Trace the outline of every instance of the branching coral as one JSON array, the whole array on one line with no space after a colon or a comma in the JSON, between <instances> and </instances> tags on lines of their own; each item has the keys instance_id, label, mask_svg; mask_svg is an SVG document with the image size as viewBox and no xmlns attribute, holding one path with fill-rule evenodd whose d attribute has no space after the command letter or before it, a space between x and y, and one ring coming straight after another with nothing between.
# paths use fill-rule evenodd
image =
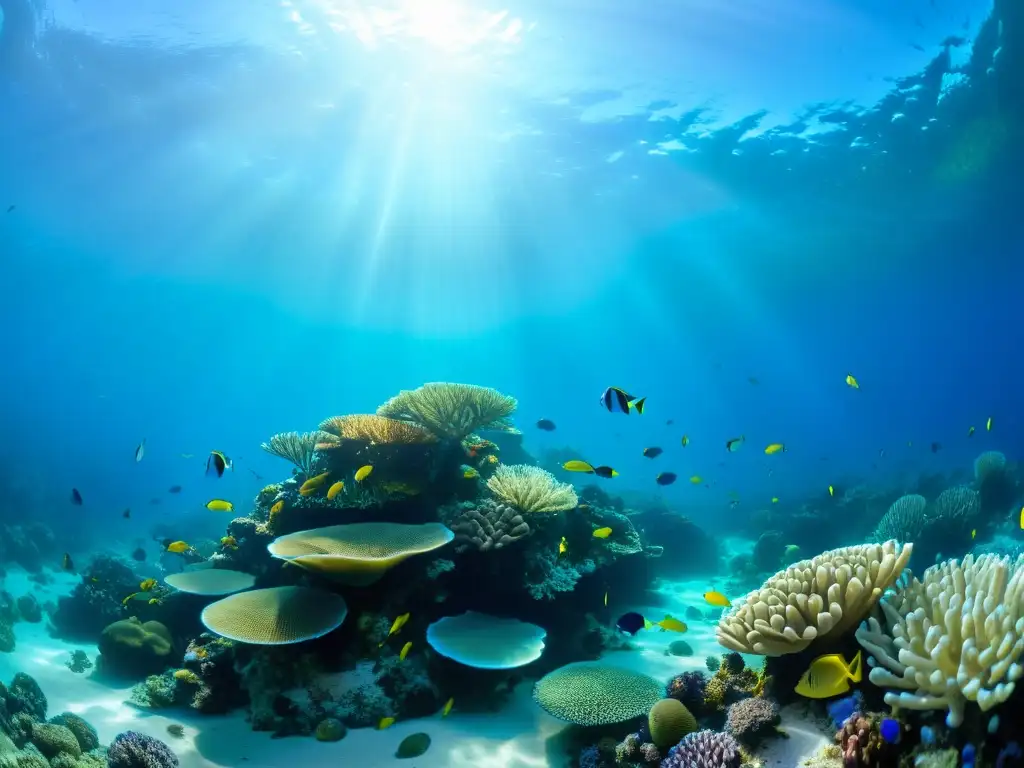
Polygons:
<instances>
[{"instance_id":1,"label":"branching coral","mask_svg":"<svg viewBox=\"0 0 1024 768\"><path fill-rule=\"evenodd\" d=\"M366 442L376 445L417 445L437 442L437 437L426 429L416 424L380 415L368 414L357 414L331 417L320 424L320 428L324 447L332 447L342 440L350 440Z\"/></svg>"},{"instance_id":2,"label":"branching coral","mask_svg":"<svg viewBox=\"0 0 1024 768\"><path fill-rule=\"evenodd\" d=\"M481 551L500 549L531 534L530 528L520 512L512 507L492 500L485 500L477 505L471 504L464 507L447 523L456 536L456 541L471 544Z\"/></svg>"},{"instance_id":3,"label":"branching coral","mask_svg":"<svg viewBox=\"0 0 1024 768\"><path fill-rule=\"evenodd\" d=\"M968 556L961 562L951 560L926 570L921 580L914 579L897 594L883 599L880 604L881 617L872 615L856 632L857 640L878 662L869 674L872 684L895 689L884 696L887 704L908 709L948 709L947 723L952 727L962 723L966 701L975 701L984 712L1008 699L1024 671L1020 660L1024 647L1024 555L1015 561L990 555Z\"/></svg>"},{"instance_id":4,"label":"branching coral","mask_svg":"<svg viewBox=\"0 0 1024 768\"><path fill-rule=\"evenodd\" d=\"M323 433L316 431L307 433L289 432L282 433L272 436L269 442L261 444L262 449L278 457L291 462L305 474L310 474L317 446L322 440Z\"/></svg>"},{"instance_id":5,"label":"branching coral","mask_svg":"<svg viewBox=\"0 0 1024 768\"><path fill-rule=\"evenodd\" d=\"M731 650L769 656L777 656L802 651L815 639L831 633L838 635L859 623L876 603L884 591L896 582L910 557L913 546L908 543L901 546L891 539L883 544L866 544L828 551L810 560L801 561L774 575L759 589L749 594L741 605L723 616L717 628L717 637L720 644Z\"/></svg>"},{"instance_id":6,"label":"branching coral","mask_svg":"<svg viewBox=\"0 0 1024 768\"><path fill-rule=\"evenodd\" d=\"M725 733L717 733L706 729L688 735L676 746L672 748L667 757L661 763L662 768L739 768L742 762L742 758L740 746L733 737Z\"/></svg>"},{"instance_id":7,"label":"branching coral","mask_svg":"<svg viewBox=\"0 0 1024 768\"><path fill-rule=\"evenodd\" d=\"M578 503L578 497L571 485L558 482L552 474L538 467L527 465L502 465L487 481L488 487L497 498L522 512L531 514L557 512L575 508Z\"/></svg>"},{"instance_id":8,"label":"branching coral","mask_svg":"<svg viewBox=\"0 0 1024 768\"><path fill-rule=\"evenodd\" d=\"M916 494L907 494L896 500L881 519L872 535L872 541L883 541L890 539L905 542L916 540L925 526L926 522L925 512L927 507L927 501L923 496Z\"/></svg>"},{"instance_id":9,"label":"branching coral","mask_svg":"<svg viewBox=\"0 0 1024 768\"><path fill-rule=\"evenodd\" d=\"M377 415L415 423L425 428L440 438L452 440L461 440L474 432L482 430L512 430L510 418L517 406L516 400L493 389L480 386L439 382L425 384L414 390L404 390L378 408Z\"/></svg>"}]
</instances>

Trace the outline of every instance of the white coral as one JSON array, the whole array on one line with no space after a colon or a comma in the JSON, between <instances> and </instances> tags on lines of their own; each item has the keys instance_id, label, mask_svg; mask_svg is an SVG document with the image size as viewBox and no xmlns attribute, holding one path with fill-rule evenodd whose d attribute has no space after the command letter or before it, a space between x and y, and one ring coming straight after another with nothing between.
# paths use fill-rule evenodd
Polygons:
<instances>
[{"instance_id":1,"label":"white coral","mask_svg":"<svg viewBox=\"0 0 1024 768\"><path fill-rule=\"evenodd\" d=\"M717 628L717 640L723 647L744 653L777 656L802 651L815 639L830 633L839 634L855 626L866 616L885 590L896 582L910 558L913 545L890 540L882 544L865 544L828 551L812 559L798 562L772 576L761 588L750 593L742 604L722 617Z\"/></svg>"},{"instance_id":2,"label":"white coral","mask_svg":"<svg viewBox=\"0 0 1024 768\"><path fill-rule=\"evenodd\" d=\"M983 712L1007 700L1024 671L1020 661L1024 645L1024 555L1012 563L1008 557L967 555L962 562L951 560L927 569L921 581L914 579L903 589L879 602L886 629L877 615L871 617L855 632L859 642L876 660L869 677L875 685L896 689L885 694L887 705L909 709L948 709L947 722L952 728L962 723L966 701L976 701Z\"/></svg>"}]
</instances>

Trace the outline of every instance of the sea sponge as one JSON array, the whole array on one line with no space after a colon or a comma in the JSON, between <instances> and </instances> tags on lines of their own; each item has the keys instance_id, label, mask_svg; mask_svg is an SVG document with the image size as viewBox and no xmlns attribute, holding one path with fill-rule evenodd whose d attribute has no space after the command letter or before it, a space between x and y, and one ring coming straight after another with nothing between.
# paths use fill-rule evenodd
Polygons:
<instances>
[{"instance_id":1,"label":"sea sponge","mask_svg":"<svg viewBox=\"0 0 1024 768\"><path fill-rule=\"evenodd\" d=\"M69 712L64 712L53 717L48 721L52 724L64 726L72 732L77 740L82 752L87 752L97 748L100 744L96 729L80 716Z\"/></svg>"},{"instance_id":2,"label":"sea sponge","mask_svg":"<svg viewBox=\"0 0 1024 768\"><path fill-rule=\"evenodd\" d=\"M559 668L547 674L536 683L533 690L533 700L547 712L557 718L582 726L607 725L626 721L645 714L662 698L662 686L657 680L637 672L599 662L574 662Z\"/></svg>"},{"instance_id":3,"label":"sea sponge","mask_svg":"<svg viewBox=\"0 0 1024 768\"><path fill-rule=\"evenodd\" d=\"M281 645L297 643L323 636L340 626L347 615L347 605L339 595L321 590L294 586L286 586L240 592L210 604L202 611L201 620L208 630L223 637L240 642L261 645Z\"/></svg>"},{"instance_id":4,"label":"sea sponge","mask_svg":"<svg viewBox=\"0 0 1024 768\"><path fill-rule=\"evenodd\" d=\"M472 611L468 611L457 616L444 617L429 625L426 635L427 642L437 652L466 666L482 669L510 669L526 665L539 658L545 647L546 630L539 626L510 618L502 618Z\"/></svg>"},{"instance_id":5,"label":"sea sponge","mask_svg":"<svg viewBox=\"0 0 1024 768\"><path fill-rule=\"evenodd\" d=\"M744 653L777 656L803 651L814 639L833 633L838 636L861 621L887 589L899 578L911 555L913 545L907 542L901 546L894 539L881 544L864 544L828 551L812 559L798 562L772 576L760 589L750 593L739 607L724 613L716 630L718 642L728 649Z\"/></svg>"},{"instance_id":6,"label":"sea sponge","mask_svg":"<svg viewBox=\"0 0 1024 768\"><path fill-rule=\"evenodd\" d=\"M688 734L697 731L698 727L696 719L685 705L675 698L666 698L655 703L648 715L648 723L652 741L659 749L665 749L675 744Z\"/></svg>"},{"instance_id":7,"label":"sea sponge","mask_svg":"<svg viewBox=\"0 0 1024 768\"><path fill-rule=\"evenodd\" d=\"M372 414L333 416L320 424L324 449L340 445L340 440L351 440L365 442L375 445L418 445L435 443L439 440L434 434L422 427L408 422Z\"/></svg>"},{"instance_id":8,"label":"sea sponge","mask_svg":"<svg viewBox=\"0 0 1024 768\"><path fill-rule=\"evenodd\" d=\"M926 516L927 500L919 494L908 494L901 497L894 502L879 522L871 537L872 541L884 541L888 539L893 539L904 542L911 542L918 539L926 524Z\"/></svg>"},{"instance_id":9,"label":"sea sponge","mask_svg":"<svg viewBox=\"0 0 1024 768\"><path fill-rule=\"evenodd\" d=\"M404 390L377 409L377 415L418 424L440 438L450 440L462 440L472 433L484 430L512 431L510 418L517 406L516 400L493 389L474 385L435 382L426 384L414 390Z\"/></svg>"},{"instance_id":10,"label":"sea sponge","mask_svg":"<svg viewBox=\"0 0 1024 768\"><path fill-rule=\"evenodd\" d=\"M271 454L289 461L305 474L309 476L314 460L316 448L323 438L323 433L316 431L306 433L290 432L275 434L268 443L262 443L261 448Z\"/></svg>"},{"instance_id":11,"label":"sea sponge","mask_svg":"<svg viewBox=\"0 0 1024 768\"><path fill-rule=\"evenodd\" d=\"M63 751L76 757L81 755L82 749L74 733L69 729L62 725L47 723L38 723L33 726L32 733L32 743L47 757L52 758Z\"/></svg>"},{"instance_id":12,"label":"sea sponge","mask_svg":"<svg viewBox=\"0 0 1024 768\"><path fill-rule=\"evenodd\" d=\"M1024 649L1024 554L1013 561L1006 557L967 555L962 561L950 560L925 570L921 580L914 579L896 594L882 599L878 610L856 631L856 639L877 661L868 678L876 685L897 690L884 694L887 705L908 709L948 709L947 723L953 728L963 721L966 701L976 701L983 712L1007 700L1024 672L1020 658Z\"/></svg>"},{"instance_id":13,"label":"sea sponge","mask_svg":"<svg viewBox=\"0 0 1024 768\"><path fill-rule=\"evenodd\" d=\"M298 532L279 537L268 545L268 550L273 556L314 571L328 575L341 583L354 586L367 586L376 582L390 569L411 556L433 551L450 542L454 537L453 532L440 523L406 524L387 522L367 522L332 526Z\"/></svg>"},{"instance_id":14,"label":"sea sponge","mask_svg":"<svg viewBox=\"0 0 1024 768\"><path fill-rule=\"evenodd\" d=\"M251 588L255 582L255 577L249 573L219 568L208 568L203 570L187 571L169 575L164 578L165 583L182 592L206 596L220 596Z\"/></svg>"},{"instance_id":15,"label":"sea sponge","mask_svg":"<svg viewBox=\"0 0 1024 768\"><path fill-rule=\"evenodd\" d=\"M152 737L133 731L127 731L115 736L107 752L108 768L178 768L179 760L166 744Z\"/></svg>"},{"instance_id":16,"label":"sea sponge","mask_svg":"<svg viewBox=\"0 0 1024 768\"><path fill-rule=\"evenodd\" d=\"M166 665L166 658L172 649L172 640L169 632L163 624L157 621L141 622L135 617L109 624L103 631L98 642L102 667L108 672L127 675L146 674L162 670Z\"/></svg>"},{"instance_id":17,"label":"sea sponge","mask_svg":"<svg viewBox=\"0 0 1024 768\"><path fill-rule=\"evenodd\" d=\"M575 508L578 503L578 498L572 485L558 482L552 474L538 467L530 465L501 465L487 481L488 488L501 501L525 513L531 514L557 512Z\"/></svg>"},{"instance_id":18,"label":"sea sponge","mask_svg":"<svg viewBox=\"0 0 1024 768\"><path fill-rule=\"evenodd\" d=\"M740 700L728 707L726 719L726 730L739 741L752 746L765 736L773 733L780 720L778 704L770 699L758 696Z\"/></svg>"},{"instance_id":19,"label":"sea sponge","mask_svg":"<svg viewBox=\"0 0 1024 768\"><path fill-rule=\"evenodd\" d=\"M742 761L741 748L733 737L725 733L718 733L708 730L703 730L686 735L677 746L673 747L661 764L661 768L740 768Z\"/></svg>"}]
</instances>

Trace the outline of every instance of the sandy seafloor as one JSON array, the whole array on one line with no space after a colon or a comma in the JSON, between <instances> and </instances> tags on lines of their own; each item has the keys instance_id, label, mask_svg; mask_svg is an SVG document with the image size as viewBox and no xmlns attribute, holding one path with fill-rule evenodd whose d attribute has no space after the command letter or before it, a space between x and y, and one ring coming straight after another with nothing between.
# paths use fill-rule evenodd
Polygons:
<instances>
[{"instance_id":1,"label":"sandy seafloor","mask_svg":"<svg viewBox=\"0 0 1024 768\"><path fill-rule=\"evenodd\" d=\"M252 732L241 711L223 716L202 716L185 709L143 711L126 703L131 686L118 688L89 678L90 672L75 674L66 667L71 651L82 648L93 660L98 653L95 645L76 645L49 637L45 622L15 624L17 647L11 654L0 654L0 679L7 684L16 672L26 672L35 678L48 698L48 717L67 711L83 716L97 729L102 744L108 744L120 731L135 730L166 741L179 757L182 768L269 768L301 766L353 765L362 768L404 765L414 768L542 768L568 765L559 746L558 734L568 726L540 710L531 700L531 684L521 684L500 714L464 714L456 707L448 718L435 717L400 722L385 731L352 728L341 742L323 743L307 737L272 739L268 733ZM723 652L715 640L714 622L691 622L687 634L642 630L633 641L635 650L608 653L604 660L666 680L684 670L705 668L705 657ZM772 740L761 753L765 768L794 768L828 741L828 737L793 711L783 711L783 726L791 738ZM656 608L618 607L622 610L637 609L657 621L666 613L682 618L687 605L705 608L701 595L714 586L702 579L684 582L662 582L659 590L663 603ZM12 569L0 585L15 597L33 592L41 604L71 591L79 577L57 573L52 584L42 587L28 580L23 571ZM432 745L426 754L413 760L397 760L393 752L405 736L422 731L431 735ZM682 637L695 649L692 657L665 656L667 644ZM184 725L184 738L171 738L165 728L172 723ZM760 664L758 657L750 657L747 663Z\"/></svg>"}]
</instances>

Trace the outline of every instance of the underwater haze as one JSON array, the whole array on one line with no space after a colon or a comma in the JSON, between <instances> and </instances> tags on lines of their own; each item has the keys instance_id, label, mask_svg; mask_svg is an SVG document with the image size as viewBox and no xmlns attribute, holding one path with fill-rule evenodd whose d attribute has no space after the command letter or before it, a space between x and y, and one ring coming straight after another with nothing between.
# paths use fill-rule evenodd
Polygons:
<instances>
[{"instance_id":1,"label":"underwater haze","mask_svg":"<svg viewBox=\"0 0 1024 768\"><path fill-rule=\"evenodd\" d=\"M751 677L704 710L673 691L712 738L738 738L744 764L793 765L835 739L847 764L851 733L882 745L883 767L933 747L955 749L963 765L992 764L1012 743L970 694L943 693L948 719L900 719L901 739L884 736L883 718L927 708L882 690L880 640L852 635L883 593L944 568L1006 569L1006 615L1024 615L1024 509L1017 463L1024 454L1021 181L1024 164L1024 11L1016 0L658 0L634 4L602 0L281 0L271 3L74 0L0 0L0 430L0 683L24 672L53 702L36 712L25 684L0 691L0 758L60 768L151 768L180 765L391 764L402 735L432 734L416 765L433 766L678 765L692 744L654 734L652 707L635 678L605 685L639 691L611 724L560 709L544 697L549 676L612 658L646 681L705 671L705 657L742 652ZM878 587L826 644L779 649L743 622L743 597L779 570L845 546ZM341 618L286 639L210 619L212 598L284 587L317 591ZM765 698L768 689L787 729L816 734L778 753L731 730L725 706ZM850 733L785 719L786 704L846 694L859 685ZM92 723L100 738L73 756L32 735L60 706ZM521 630L437 625L466 611L527 623L521 645L483 661L459 654ZM168 576L236 570L253 590L177 587ZM302 665L259 655L296 642ZM813 681L839 679L831 693L796 684L811 667ZM1008 681L1021 674L1022 638L1006 661ZM304 623L250 607L270 627ZM600 744L638 733L634 752ZM323 528L315 545L282 538ZM791 670L760 666L760 657L790 659ZM862 681L852 657L873 656ZM603 726L581 742L569 730Z\"/></svg>"}]
</instances>

